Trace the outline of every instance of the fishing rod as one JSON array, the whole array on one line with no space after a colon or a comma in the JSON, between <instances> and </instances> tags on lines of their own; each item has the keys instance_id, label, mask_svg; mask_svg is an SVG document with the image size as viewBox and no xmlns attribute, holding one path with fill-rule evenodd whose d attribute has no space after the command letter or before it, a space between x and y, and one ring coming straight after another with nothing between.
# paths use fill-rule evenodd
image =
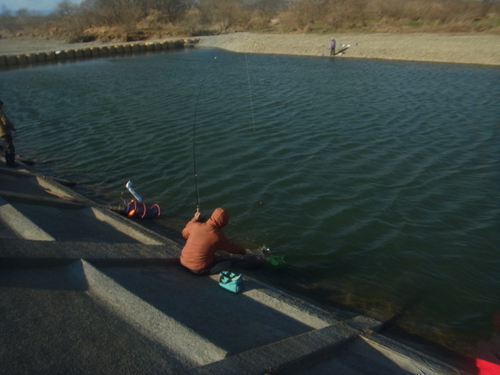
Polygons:
<instances>
[{"instance_id":1,"label":"fishing rod","mask_svg":"<svg viewBox=\"0 0 500 375\"><path fill-rule=\"evenodd\" d=\"M197 204L196 208L196 212L199 213L200 211L200 204L198 184L197 178L198 176L197 172L196 155L196 131L197 117L198 105L203 85L207 77L209 70L213 63L218 57L214 57L214 58L209 65L206 70L202 81L200 85L195 107L193 127L193 167L195 183L196 202Z\"/></svg>"},{"instance_id":2,"label":"fishing rod","mask_svg":"<svg viewBox=\"0 0 500 375\"><path fill-rule=\"evenodd\" d=\"M195 182L196 202L197 203L196 212L200 213L200 198L198 184L198 178L196 158L196 132L197 118L198 106L203 86L208 75L208 73L213 63L217 58L215 56L209 65L206 70L199 88L195 106L193 126L193 169ZM279 257L271 256L269 248L264 245L256 251L256 254L269 261L273 265L277 266L285 264L284 256ZM247 77L252 117L253 130L255 131L255 120L252 94L249 70L248 65L247 55L245 54L246 67L247 71Z\"/></svg>"},{"instance_id":3,"label":"fishing rod","mask_svg":"<svg viewBox=\"0 0 500 375\"><path fill-rule=\"evenodd\" d=\"M193 127L193 169L195 182L196 204L197 202L196 213L200 212L200 198L198 184L198 178L196 158L196 135L197 115L199 102L202 90L209 71L213 63L218 57L214 57L214 58L209 65L206 70L199 88L195 107ZM252 118L253 129L255 132L255 120L253 102L253 97L251 87L250 78L247 55L245 54L247 77L251 110Z\"/></svg>"},{"instance_id":4,"label":"fishing rod","mask_svg":"<svg viewBox=\"0 0 500 375\"><path fill-rule=\"evenodd\" d=\"M255 133L255 120L253 103L253 99L250 81L250 78L248 64L247 54L245 54L246 67L247 75L248 86L249 90L249 94L251 109L252 118L253 130Z\"/></svg>"}]
</instances>

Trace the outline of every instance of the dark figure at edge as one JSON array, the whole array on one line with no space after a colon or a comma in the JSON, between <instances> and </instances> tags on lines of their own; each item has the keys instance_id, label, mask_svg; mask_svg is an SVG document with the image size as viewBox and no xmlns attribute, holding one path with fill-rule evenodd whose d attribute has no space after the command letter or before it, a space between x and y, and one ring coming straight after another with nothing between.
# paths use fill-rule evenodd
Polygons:
<instances>
[{"instance_id":1,"label":"dark figure at edge","mask_svg":"<svg viewBox=\"0 0 500 375\"><path fill-rule=\"evenodd\" d=\"M15 158L15 148L13 142L12 133L15 129L14 125L7 117L3 111L3 103L0 99L0 138L2 139L5 155L5 159L7 167L16 167Z\"/></svg>"}]
</instances>

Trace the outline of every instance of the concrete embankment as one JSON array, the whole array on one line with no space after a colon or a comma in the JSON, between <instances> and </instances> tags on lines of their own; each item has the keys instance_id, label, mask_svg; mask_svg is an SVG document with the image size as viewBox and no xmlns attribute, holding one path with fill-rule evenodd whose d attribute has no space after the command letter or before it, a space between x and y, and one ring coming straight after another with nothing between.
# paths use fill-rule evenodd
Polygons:
<instances>
[{"instance_id":1,"label":"concrete embankment","mask_svg":"<svg viewBox=\"0 0 500 375\"><path fill-rule=\"evenodd\" d=\"M96 46L85 48L70 49L53 51L15 54L0 54L0 67L13 67L39 63L52 62L59 62L78 59L106 57L118 55L126 55L137 54L147 52L154 52L177 49L192 48L197 44L199 40L191 38L192 39L182 39L156 42L134 43L116 44L112 45Z\"/></svg>"},{"instance_id":2,"label":"concrete embankment","mask_svg":"<svg viewBox=\"0 0 500 375\"><path fill-rule=\"evenodd\" d=\"M184 270L179 263L180 244L78 194L72 189L21 163L18 168L6 168L0 159L0 373L89 374L217 374L235 375L282 374L309 375L334 373L340 375L469 374L461 364L443 360L384 336L383 329L386 323L352 311L322 307L290 295L250 276L250 271L234 270L244 274L244 292L233 294L218 286L216 277L197 277Z\"/></svg>"}]
</instances>

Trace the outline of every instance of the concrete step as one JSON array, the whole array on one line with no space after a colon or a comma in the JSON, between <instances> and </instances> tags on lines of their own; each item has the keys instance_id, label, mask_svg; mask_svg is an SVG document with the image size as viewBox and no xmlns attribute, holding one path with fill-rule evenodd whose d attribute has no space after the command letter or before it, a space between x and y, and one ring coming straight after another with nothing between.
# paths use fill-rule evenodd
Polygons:
<instances>
[{"instance_id":1,"label":"concrete step","mask_svg":"<svg viewBox=\"0 0 500 375\"><path fill-rule=\"evenodd\" d=\"M125 309L141 307L127 298L120 300L124 295L120 293L116 294L117 288L111 287L105 301L101 303L99 294L111 285L93 278L93 270L84 270L83 262L77 261L68 265L58 267L2 268L0 272L0 333L0 361L2 365L0 373L5 374L115 374L179 374L193 367L196 363L184 357L140 331L127 320L123 318L109 307L109 298ZM156 317L151 308L143 311L132 311L132 317L137 312L136 319L143 318L153 323L157 318L161 323L169 319ZM147 312L153 313L151 317L143 315ZM185 332L172 330L172 334ZM177 341L175 336L170 336L173 341Z\"/></svg>"},{"instance_id":2,"label":"concrete step","mask_svg":"<svg viewBox=\"0 0 500 375\"><path fill-rule=\"evenodd\" d=\"M87 262L82 260L83 271L88 284L88 292L91 297L106 308L135 328L145 336L167 348L188 363L192 363L197 366L206 364L225 357L226 351L218 347L195 331L171 317L128 290Z\"/></svg>"},{"instance_id":3,"label":"concrete step","mask_svg":"<svg viewBox=\"0 0 500 375\"><path fill-rule=\"evenodd\" d=\"M159 266L146 266L139 263L132 267L110 264L98 267L84 260L71 261L65 264L49 263L35 264L42 258L34 258L30 268L13 267L5 262L6 258L2 255L0 285L4 292L0 298L9 307L10 315L4 316L0 326L5 328L5 341L12 335L17 335L17 316L22 310L26 315L41 314L48 320L71 321L71 334L59 337L64 346L71 347L78 351L85 351L85 340L76 327L87 324L80 316L59 308L69 299L75 304L83 304L84 311L104 310L112 323L112 330L124 323L127 327L127 337L138 336L164 351L163 358L168 364L175 364L176 373L181 373L222 361L226 358L294 338L300 338L303 334L318 331L310 325L328 328L334 319L325 319L325 312L280 293L266 292L262 284L253 284L249 279L245 286L247 294L233 294L218 286L216 281L208 277L195 277L179 265ZM34 327L33 338L43 340L43 336L58 337L59 330L67 330L57 324L40 329ZM106 332L108 328L105 321L93 319L94 328ZM35 304L29 304L22 296L34 289L39 290L27 296ZM272 299L278 308L272 308ZM19 295L19 289L26 292Z\"/></svg>"},{"instance_id":4,"label":"concrete step","mask_svg":"<svg viewBox=\"0 0 500 375\"><path fill-rule=\"evenodd\" d=\"M55 238L53 237L38 226L31 220L21 212L2 198L0 196L0 218L6 226L10 228L15 234L21 238L29 240L55 241Z\"/></svg>"},{"instance_id":5,"label":"concrete step","mask_svg":"<svg viewBox=\"0 0 500 375\"><path fill-rule=\"evenodd\" d=\"M32 373L43 367L61 373L112 373L215 374L260 374L269 373L302 375L329 374L345 375L378 374L456 375L465 373L377 333L383 324L364 315L341 321L324 310L248 278L245 282L246 292L233 294L218 286L216 280L208 277L195 277L176 264L158 266L139 263L132 267L110 263L99 266L84 260L73 260L66 264L33 264L28 268L6 266L2 255L0 278L0 306L9 306L8 310L2 310L0 345L6 371ZM23 362L15 353L42 349L45 355ZM133 251L136 247L157 248L151 245L130 244L123 250ZM58 243L42 243L46 246Z\"/></svg>"},{"instance_id":6,"label":"concrete step","mask_svg":"<svg viewBox=\"0 0 500 375\"><path fill-rule=\"evenodd\" d=\"M344 375L385 374L451 375L465 373L377 333L384 323L350 312L332 313L247 276L244 271L244 293L233 294L218 286L217 277L196 277L181 267L178 260L180 245L93 202L56 182L25 170L0 170L0 338L0 356L4 373L81 373L104 374L116 373L143 374L256 374L272 373L301 375L330 374Z\"/></svg>"},{"instance_id":7,"label":"concrete step","mask_svg":"<svg viewBox=\"0 0 500 375\"><path fill-rule=\"evenodd\" d=\"M361 340L353 342L349 349L359 357L361 361L369 363L377 364L379 368L383 368L388 369L397 368L408 373L422 375L465 375L470 374L466 371L459 370L436 357L431 356L378 333L371 334L361 334Z\"/></svg>"},{"instance_id":8,"label":"concrete step","mask_svg":"<svg viewBox=\"0 0 500 375\"><path fill-rule=\"evenodd\" d=\"M48 178L28 166L21 164L19 168L12 169L0 167L0 207L5 209L0 210L0 220L9 228L21 238L33 240L79 241L113 242L139 242L149 244L156 244L173 243L173 241L136 223L132 220L116 213L104 206L98 204L83 196L52 178ZM4 238L11 235L5 231ZM78 220L78 225L73 224Z\"/></svg>"},{"instance_id":9,"label":"concrete step","mask_svg":"<svg viewBox=\"0 0 500 375\"><path fill-rule=\"evenodd\" d=\"M85 259L99 266L111 266L115 267L165 265L179 263L178 258L180 251L179 246L166 244L156 245L151 245L139 243L112 243L78 242L71 241L65 242L29 241L17 238L0 238L0 257L3 263L16 264L20 267L28 265L43 267L67 264L80 259Z\"/></svg>"},{"instance_id":10,"label":"concrete step","mask_svg":"<svg viewBox=\"0 0 500 375\"><path fill-rule=\"evenodd\" d=\"M116 242L120 243L135 242L156 245L168 243L173 245L174 241L149 230L137 224L132 220L122 216L106 208L95 205L90 206L83 202L74 202L52 197L42 197L34 195L0 191L0 219L3 223L7 227L20 238L31 240L60 241L79 241ZM78 220L78 225L73 224Z\"/></svg>"},{"instance_id":11,"label":"concrete step","mask_svg":"<svg viewBox=\"0 0 500 375\"><path fill-rule=\"evenodd\" d=\"M358 328L362 326L375 329L381 326L380 322L361 317L351 325L347 322L338 322L320 329L314 330L241 353L232 356L221 361L191 370L189 375L214 374L232 374L251 375L275 372L281 374L293 373L299 369L309 366L333 352L339 352L350 342L359 337L360 332Z\"/></svg>"}]
</instances>

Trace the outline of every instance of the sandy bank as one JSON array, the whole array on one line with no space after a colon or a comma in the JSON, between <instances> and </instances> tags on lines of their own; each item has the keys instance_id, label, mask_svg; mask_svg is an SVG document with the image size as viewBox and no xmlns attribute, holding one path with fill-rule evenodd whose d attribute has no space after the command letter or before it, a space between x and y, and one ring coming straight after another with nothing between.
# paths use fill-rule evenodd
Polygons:
<instances>
[{"instance_id":1,"label":"sandy bank","mask_svg":"<svg viewBox=\"0 0 500 375\"><path fill-rule=\"evenodd\" d=\"M11 55L28 54L50 52L68 50L84 49L94 47L115 46L113 45L127 44L120 42L114 42L106 43L98 42L76 43L68 43L62 40L50 39L51 40L34 38L15 38L11 39L0 39L0 55ZM171 40L178 40L183 38L171 38L167 39L163 39L160 41ZM146 42L158 42L161 40L149 40Z\"/></svg>"},{"instance_id":2,"label":"sandy bank","mask_svg":"<svg viewBox=\"0 0 500 375\"><path fill-rule=\"evenodd\" d=\"M484 34L381 34L350 34L328 35L306 34L268 34L234 33L225 35L202 37L199 45L205 47L216 47L237 52L277 54L308 55L314 56L329 55L329 41L333 36L339 44L348 44L352 47L338 47L336 52L342 52L342 57L421 61L490 65L500 65L500 35Z\"/></svg>"},{"instance_id":3,"label":"sandy bank","mask_svg":"<svg viewBox=\"0 0 500 375\"><path fill-rule=\"evenodd\" d=\"M379 33L365 34L354 33L333 35L303 34L259 34L243 32L224 35L200 37L199 47L211 47L220 48L236 52L321 56L329 56L329 39L334 37L339 45L336 52L343 52L339 57L419 61L489 65L500 66L500 35L472 33L466 34L438 34L426 33L404 34ZM26 39L0 39L0 55L12 55L105 46L121 43L101 43L97 42L72 44L56 40ZM339 44L350 45L350 47L344 47Z\"/></svg>"}]
</instances>

